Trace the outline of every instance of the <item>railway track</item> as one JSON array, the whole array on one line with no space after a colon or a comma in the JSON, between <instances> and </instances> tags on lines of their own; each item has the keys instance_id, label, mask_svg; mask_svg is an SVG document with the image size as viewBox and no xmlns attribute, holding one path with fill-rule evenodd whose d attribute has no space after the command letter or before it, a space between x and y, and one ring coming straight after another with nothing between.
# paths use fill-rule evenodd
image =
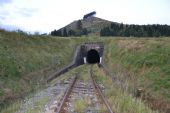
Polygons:
<instances>
[{"instance_id":1,"label":"railway track","mask_svg":"<svg viewBox=\"0 0 170 113\"><path fill-rule=\"evenodd\" d=\"M74 78L71 81L69 85L64 94L60 100L58 104L58 106L55 110L55 113L93 113L114 113L109 105L108 101L107 100L104 96L102 92L104 91L104 88L102 84L98 84L95 80L93 76L93 73L92 66L91 66L87 75L88 75L84 81L83 77L84 79L83 75L79 74L76 74Z\"/></svg>"}]
</instances>

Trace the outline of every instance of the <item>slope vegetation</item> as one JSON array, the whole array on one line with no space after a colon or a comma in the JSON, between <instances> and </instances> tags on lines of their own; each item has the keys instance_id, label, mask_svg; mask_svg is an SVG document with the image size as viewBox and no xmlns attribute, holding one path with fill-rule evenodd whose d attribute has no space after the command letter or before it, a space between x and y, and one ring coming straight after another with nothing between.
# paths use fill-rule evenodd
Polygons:
<instances>
[{"instance_id":1,"label":"slope vegetation","mask_svg":"<svg viewBox=\"0 0 170 113\"><path fill-rule=\"evenodd\" d=\"M122 89L127 90L126 91L131 93L135 97L139 98L145 102L149 104L149 105L152 109L159 110L163 112L169 112L170 104L170 69L170 39L168 38L151 39L145 38L138 39L134 38L128 39L121 38L117 39L108 41L105 62L110 69L112 74L114 75L115 81L120 87L120 83L122 88Z\"/></svg>"},{"instance_id":2,"label":"slope vegetation","mask_svg":"<svg viewBox=\"0 0 170 113\"><path fill-rule=\"evenodd\" d=\"M105 46L104 61L110 72L114 83L114 89L109 91L108 89L108 95L114 93L111 91L118 92L115 96L127 96L127 94L129 98L125 98L128 102L132 102L136 99L142 101L142 106L148 106L154 110L158 110L162 113L169 113L170 105L170 75L169 77L170 71L170 38L118 38L109 37L111 38L95 37L67 38L44 36L35 36L27 35L22 33L8 32L0 30L0 103L2 108L5 103L22 97L26 94L36 89L38 89L45 84L47 79L53 72L58 70L65 66L71 62L75 47L79 44L84 42L99 41L104 42ZM129 108L122 108L136 104L130 104L126 105L122 100L116 100L116 103L112 103L114 108L120 107L118 111L123 112ZM100 75L102 72L95 67L94 68L99 71L96 71L99 80L100 82ZM111 102L113 99L118 99L111 96L114 98L109 98ZM103 77L103 82L107 82L106 81Z\"/></svg>"},{"instance_id":3,"label":"slope vegetation","mask_svg":"<svg viewBox=\"0 0 170 113\"><path fill-rule=\"evenodd\" d=\"M154 25L143 25L127 24L119 23L110 21L96 17L87 17L87 18L74 21L73 22L58 30L57 31L55 30L51 32L51 35L56 36L68 36L66 37L73 36L77 36L90 35L111 36L130 37L166 37L170 36L170 26L168 25L152 24Z\"/></svg>"},{"instance_id":4,"label":"slope vegetation","mask_svg":"<svg viewBox=\"0 0 170 113\"><path fill-rule=\"evenodd\" d=\"M32 91L41 84L45 84L46 80L51 73L55 70L55 71L66 65L72 60L72 56L74 49L75 45L74 41L72 41L68 39L60 38L56 38L40 36L29 36L25 34L12 32L7 32L3 30L0 30L0 103L2 107L2 104L8 101L12 101L17 98L19 98L29 92Z\"/></svg>"}]
</instances>

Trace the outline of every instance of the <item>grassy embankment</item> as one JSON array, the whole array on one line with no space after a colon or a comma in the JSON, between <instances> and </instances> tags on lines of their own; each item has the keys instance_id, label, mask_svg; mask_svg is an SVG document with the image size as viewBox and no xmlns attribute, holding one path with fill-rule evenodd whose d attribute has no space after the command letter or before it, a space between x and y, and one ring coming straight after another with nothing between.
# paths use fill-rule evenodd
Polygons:
<instances>
[{"instance_id":1,"label":"grassy embankment","mask_svg":"<svg viewBox=\"0 0 170 113\"><path fill-rule=\"evenodd\" d=\"M121 39L109 40L108 42L106 47L107 47L106 51L105 62L117 80L114 81L118 84L116 85L121 85L122 90L126 90L126 91L131 93L133 96L141 96L138 98L141 98L144 102L148 103L151 108L157 110L164 112L168 112L168 109L170 109L170 39L168 38L134 38L129 39L119 38ZM142 92L138 95L139 91Z\"/></svg>"},{"instance_id":2,"label":"grassy embankment","mask_svg":"<svg viewBox=\"0 0 170 113\"><path fill-rule=\"evenodd\" d=\"M45 82L49 74L58 69L66 65L71 61L73 54L73 50L76 44L81 43L85 41L104 41L106 47L105 54L105 62L113 74L118 79L117 85L122 84L121 90L128 92L134 96L137 89L142 89L142 94L141 98L147 103L154 109L158 109L164 111L168 109L170 105L170 76L169 78L170 72L170 39L166 38L154 38L150 39L138 38L133 38L129 39L125 38L116 39L110 38L104 39L92 37L86 38L73 38L69 39L65 38L55 38L47 36L28 36L28 35L0 30L0 98L1 108L3 103L9 100L13 100L20 97L33 90L41 84Z\"/></svg>"},{"instance_id":3,"label":"grassy embankment","mask_svg":"<svg viewBox=\"0 0 170 113\"><path fill-rule=\"evenodd\" d=\"M72 60L74 53L75 46L83 42L88 41L92 41L96 40L96 37L92 38L83 37L79 38L66 38L56 37L44 36L28 35L23 33L9 32L2 30L0 30L0 111L5 107L7 107L10 105L5 103L10 103L17 99L20 99L25 96L38 89L43 86L44 86L49 75L58 70L69 64ZM20 101L16 104L14 104L19 106Z\"/></svg>"},{"instance_id":4,"label":"grassy embankment","mask_svg":"<svg viewBox=\"0 0 170 113\"><path fill-rule=\"evenodd\" d=\"M104 86L104 94L105 96L108 100L114 112L115 111L117 113L158 113L153 111L147 106L145 106L145 104L139 100L135 100L131 95L126 92L125 92L120 88L115 86L115 85L109 77L107 77L103 71L96 66L98 65L95 65L92 67L94 76L96 81L101 84L101 82ZM78 76L81 81L88 82L90 79L90 71L91 65L83 65L79 67L74 69L60 77L52 81L51 84L54 84L75 75L77 74L80 76ZM86 110L86 109L90 104L90 107L92 103L90 98L83 98L83 97L76 101L74 106L76 111L79 113L80 113ZM102 112L101 113L106 110L105 106L104 106L100 108L98 112Z\"/></svg>"},{"instance_id":5,"label":"grassy embankment","mask_svg":"<svg viewBox=\"0 0 170 113\"><path fill-rule=\"evenodd\" d=\"M50 74L56 70L57 70L66 65L72 60L73 53L75 46L75 42L69 39L61 38L54 38L46 36L29 36L25 34L12 32L7 32L3 30L0 30L0 110L2 106L3 108L3 104L7 102L15 100L17 98L19 98L28 93L36 89L46 82L47 79Z\"/></svg>"},{"instance_id":6,"label":"grassy embankment","mask_svg":"<svg viewBox=\"0 0 170 113\"><path fill-rule=\"evenodd\" d=\"M151 109L142 102L140 100L133 98L133 96L129 94L125 91L124 91L113 82L112 81L109 76L106 76L104 72L96 65L94 67L93 65L93 70L95 78L97 81L99 83L104 85L104 94L106 98L107 98L110 105L113 111L117 113L158 113L151 110Z\"/></svg>"}]
</instances>

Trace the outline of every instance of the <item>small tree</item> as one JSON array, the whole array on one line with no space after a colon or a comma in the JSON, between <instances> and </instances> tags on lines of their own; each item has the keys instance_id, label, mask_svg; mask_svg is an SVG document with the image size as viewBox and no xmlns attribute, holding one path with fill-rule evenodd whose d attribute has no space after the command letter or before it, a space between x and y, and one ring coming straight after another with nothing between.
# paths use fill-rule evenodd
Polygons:
<instances>
[{"instance_id":1,"label":"small tree","mask_svg":"<svg viewBox=\"0 0 170 113\"><path fill-rule=\"evenodd\" d=\"M78 30L82 30L82 24L81 20L78 20L77 24L77 28Z\"/></svg>"},{"instance_id":2,"label":"small tree","mask_svg":"<svg viewBox=\"0 0 170 113\"><path fill-rule=\"evenodd\" d=\"M88 35L88 32L86 28L82 29L82 35Z\"/></svg>"},{"instance_id":3,"label":"small tree","mask_svg":"<svg viewBox=\"0 0 170 113\"><path fill-rule=\"evenodd\" d=\"M63 35L65 37L67 37L68 36L66 28L64 28Z\"/></svg>"},{"instance_id":4,"label":"small tree","mask_svg":"<svg viewBox=\"0 0 170 113\"><path fill-rule=\"evenodd\" d=\"M68 32L68 36L75 36L76 34L74 30L69 30Z\"/></svg>"}]
</instances>

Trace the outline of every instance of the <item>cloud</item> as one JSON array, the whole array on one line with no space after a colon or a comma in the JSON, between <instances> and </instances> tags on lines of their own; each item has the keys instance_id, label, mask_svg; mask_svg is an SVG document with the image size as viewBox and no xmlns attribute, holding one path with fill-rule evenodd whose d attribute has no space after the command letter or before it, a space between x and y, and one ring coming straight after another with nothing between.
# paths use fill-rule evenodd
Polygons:
<instances>
[{"instance_id":1,"label":"cloud","mask_svg":"<svg viewBox=\"0 0 170 113\"><path fill-rule=\"evenodd\" d=\"M8 11L4 10L0 10L0 24L3 23L4 23L4 22L9 15L10 15Z\"/></svg>"},{"instance_id":2,"label":"cloud","mask_svg":"<svg viewBox=\"0 0 170 113\"><path fill-rule=\"evenodd\" d=\"M11 0L0 0L0 6L5 5L3 4L11 3L13 1Z\"/></svg>"},{"instance_id":3,"label":"cloud","mask_svg":"<svg viewBox=\"0 0 170 113\"><path fill-rule=\"evenodd\" d=\"M15 25L8 25L0 24L0 29L4 29L10 31L15 31L19 29L21 29Z\"/></svg>"},{"instance_id":4,"label":"cloud","mask_svg":"<svg viewBox=\"0 0 170 113\"><path fill-rule=\"evenodd\" d=\"M0 21L3 20L5 20L5 17L0 15Z\"/></svg>"},{"instance_id":5,"label":"cloud","mask_svg":"<svg viewBox=\"0 0 170 113\"><path fill-rule=\"evenodd\" d=\"M22 16L26 17L30 17L38 11L37 9L33 8L32 9L26 8L16 8L16 13Z\"/></svg>"},{"instance_id":6,"label":"cloud","mask_svg":"<svg viewBox=\"0 0 170 113\"><path fill-rule=\"evenodd\" d=\"M84 16L83 15L94 10L97 11L97 17L103 18L107 20L118 22L121 22L129 24L151 24L156 23L165 24L170 24L170 20L169 22L170 16L169 14L170 10L170 6L169 8L170 0L164 0L131 0L125 1L127 0L98 0L96 4L96 0L40 0L0 0L0 24L18 26L18 27L28 31L36 31L49 32L54 29L58 29L73 21L73 20L80 19Z\"/></svg>"},{"instance_id":7,"label":"cloud","mask_svg":"<svg viewBox=\"0 0 170 113\"><path fill-rule=\"evenodd\" d=\"M35 8L23 8L15 6L11 6L9 7L5 7L0 10L0 21L4 20L4 23L7 23L5 22L9 23L9 21L13 21L20 18L28 18L33 16L38 10Z\"/></svg>"},{"instance_id":8,"label":"cloud","mask_svg":"<svg viewBox=\"0 0 170 113\"><path fill-rule=\"evenodd\" d=\"M34 17L34 16L38 11L38 9L33 7L19 6L15 5L17 4L12 3L10 4L9 4L2 6L2 8L0 10L0 24L1 28L3 28L9 30L14 30L19 28L22 29L22 25L23 27L26 23L28 25L26 25L27 27L30 23L28 22L33 19L30 19ZM17 26L19 27L16 27Z\"/></svg>"}]
</instances>

